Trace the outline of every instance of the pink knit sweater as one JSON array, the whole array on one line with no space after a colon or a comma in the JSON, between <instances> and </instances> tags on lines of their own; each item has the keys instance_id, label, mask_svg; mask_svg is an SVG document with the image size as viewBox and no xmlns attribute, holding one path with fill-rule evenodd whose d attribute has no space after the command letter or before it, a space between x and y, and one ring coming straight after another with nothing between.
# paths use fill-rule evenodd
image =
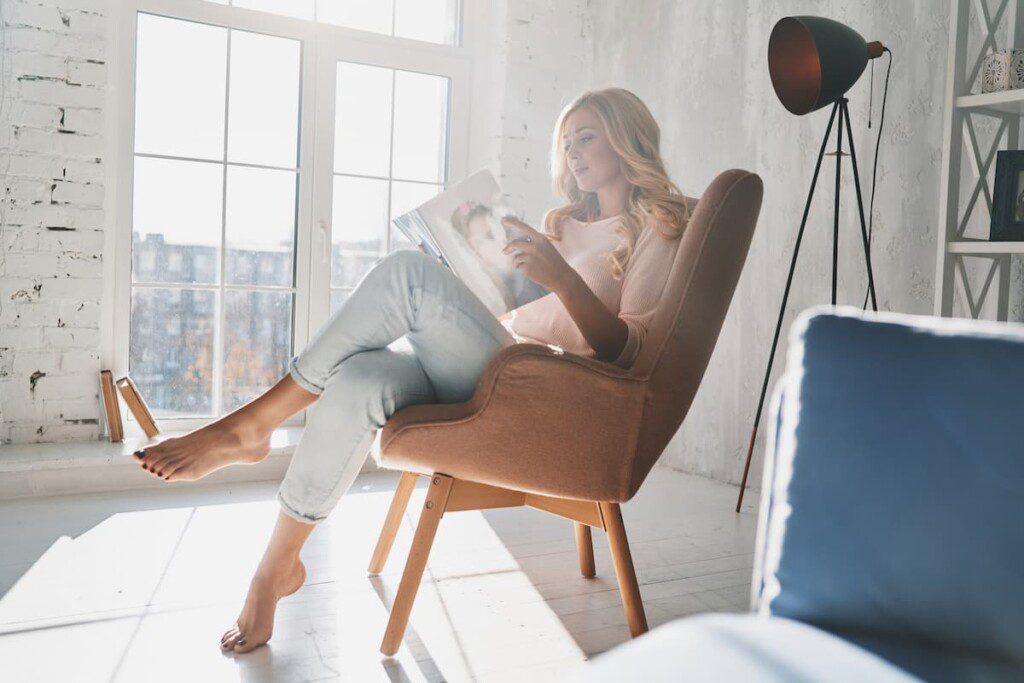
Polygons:
<instances>
[{"instance_id":1,"label":"pink knit sweater","mask_svg":"<svg viewBox=\"0 0 1024 683\"><path fill-rule=\"evenodd\" d=\"M627 341L621 353L612 363L621 367L630 367L638 354L664 287L681 239L666 240L654 227L647 226L637 239L632 257L622 278L617 280L612 277L607 259L608 253L615 249L620 239L614 232L621 215L587 223L569 217L564 222L562 239L550 242L607 307L626 323L628 332ZM511 318L501 321L518 343L529 342L555 346L565 351L592 358L597 356L554 291L553 292L511 311Z\"/></svg>"}]
</instances>

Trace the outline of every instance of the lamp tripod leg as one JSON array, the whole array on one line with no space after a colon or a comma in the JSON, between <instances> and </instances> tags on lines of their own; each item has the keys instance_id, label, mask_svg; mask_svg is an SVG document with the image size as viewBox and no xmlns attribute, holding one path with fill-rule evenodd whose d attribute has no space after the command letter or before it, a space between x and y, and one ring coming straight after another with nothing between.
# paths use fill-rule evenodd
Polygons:
<instances>
[{"instance_id":1,"label":"lamp tripod leg","mask_svg":"<svg viewBox=\"0 0 1024 683\"><path fill-rule=\"evenodd\" d=\"M844 114L845 127L849 143L859 217L868 281L869 290L873 311L878 311L870 253L863 203L860 181L854 146L851 126L849 120L847 102L845 98L841 100Z\"/></svg>"},{"instance_id":2,"label":"lamp tripod leg","mask_svg":"<svg viewBox=\"0 0 1024 683\"><path fill-rule=\"evenodd\" d=\"M833 106L827 129L823 137L795 244L772 343L749 444L735 512L740 511L749 472L753 450L775 355L800 247L806 225L813 196L825 151L840 104L836 102Z\"/></svg>"},{"instance_id":3,"label":"lamp tripod leg","mask_svg":"<svg viewBox=\"0 0 1024 683\"><path fill-rule=\"evenodd\" d=\"M846 100L842 97L837 104L839 104L836 145L835 187L834 206L833 255L832 268L831 303L834 307L837 302L838 247L841 182L843 127L843 121L845 113L845 108L842 104Z\"/></svg>"}]
</instances>

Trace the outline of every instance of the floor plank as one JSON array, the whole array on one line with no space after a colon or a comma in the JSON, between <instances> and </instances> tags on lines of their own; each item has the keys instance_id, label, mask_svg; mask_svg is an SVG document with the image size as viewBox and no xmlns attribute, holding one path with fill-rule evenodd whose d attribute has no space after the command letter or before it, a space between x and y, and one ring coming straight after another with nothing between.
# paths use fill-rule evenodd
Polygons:
<instances>
[{"instance_id":1,"label":"floor plank","mask_svg":"<svg viewBox=\"0 0 1024 683\"><path fill-rule=\"evenodd\" d=\"M243 680L247 681L451 681L558 680L580 667L583 661L629 639L605 534L594 533L596 578L580 577L571 521L524 508L451 513L442 521L399 656L386 659L377 651L423 500L425 481L414 492L384 573L369 578L365 571L398 476L385 472L362 475L328 521L316 527L301 555L307 567L307 584L280 603L272 643L243 656L220 653L219 636L235 619L278 512L273 482L220 485L168 485L166 489L0 501L0 653L5 681ZM756 493L738 516L732 509L736 488L659 467L622 511L650 627L697 612L747 610L756 519Z\"/></svg>"}]
</instances>

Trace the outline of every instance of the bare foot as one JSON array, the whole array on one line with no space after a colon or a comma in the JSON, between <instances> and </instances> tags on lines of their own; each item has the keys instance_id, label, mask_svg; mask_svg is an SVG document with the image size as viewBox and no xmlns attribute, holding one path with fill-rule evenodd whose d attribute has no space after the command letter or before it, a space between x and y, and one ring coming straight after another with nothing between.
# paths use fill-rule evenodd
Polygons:
<instances>
[{"instance_id":1,"label":"bare foot","mask_svg":"<svg viewBox=\"0 0 1024 683\"><path fill-rule=\"evenodd\" d=\"M233 413L180 437L173 437L135 452L135 456L146 470L168 481L191 481L199 479L216 470L234 463L256 463L264 459L270 452L270 430L265 430L256 425L243 414Z\"/></svg>"},{"instance_id":2,"label":"bare foot","mask_svg":"<svg viewBox=\"0 0 1024 683\"><path fill-rule=\"evenodd\" d=\"M245 653L267 642L271 638L276 607L278 600L297 591L305 581L306 571L302 562L296 558L283 567L266 568L261 564L252 580L245 603L240 615L233 626L222 635L221 648L223 652L233 651L237 653Z\"/></svg>"}]
</instances>

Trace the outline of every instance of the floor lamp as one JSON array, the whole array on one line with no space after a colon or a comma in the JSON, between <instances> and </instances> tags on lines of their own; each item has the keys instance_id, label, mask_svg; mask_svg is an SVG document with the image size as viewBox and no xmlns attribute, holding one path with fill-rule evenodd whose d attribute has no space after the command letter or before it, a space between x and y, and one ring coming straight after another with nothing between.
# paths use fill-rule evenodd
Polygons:
<instances>
[{"instance_id":1,"label":"floor lamp","mask_svg":"<svg viewBox=\"0 0 1024 683\"><path fill-rule=\"evenodd\" d=\"M816 16L784 17L777 22L769 38L768 53L769 72L776 94L787 110L796 115L804 115L832 104L832 112L821 144L794 249L749 443L736 510L740 511L749 472L753 450L798 255L822 161L833 126L837 119L833 246L831 304L836 305L841 164L843 155L851 158L872 310L877 309L867 230L857 163L845 94L858 80L870 60L881 56L887 49L879 42L867 43L861 35L840 22ZM844 134L849 147L849 155L843 151Z\"/></svg>"}]
</instances>

